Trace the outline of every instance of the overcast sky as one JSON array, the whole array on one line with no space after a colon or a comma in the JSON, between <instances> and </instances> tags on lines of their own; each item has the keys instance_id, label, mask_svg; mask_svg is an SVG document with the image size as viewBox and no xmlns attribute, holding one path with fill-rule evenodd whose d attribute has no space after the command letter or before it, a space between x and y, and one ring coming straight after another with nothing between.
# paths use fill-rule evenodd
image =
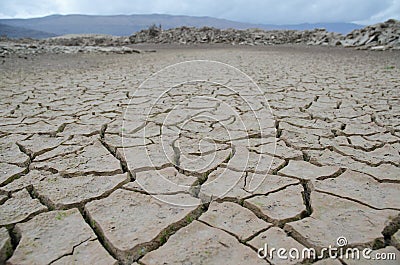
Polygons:
<instances>
[{"instance_id":1,"label":"overcast sky","mask_svg":"<svg viewBox=\"0 0 400 265\"><path fill-rule=\"evenodd\" d=\"M155 13L179 15L208 16L244 22L271 24L294 24L307 22L311 23L322 22L355 22L363 24L370 24L384 21L390 18L400 19L400 0L184 0L101 0L0 0L0 18L19 18L38 17L53 14L93 14L102 15L125 14L146 14Z\"/></svg>"}]
</instances>

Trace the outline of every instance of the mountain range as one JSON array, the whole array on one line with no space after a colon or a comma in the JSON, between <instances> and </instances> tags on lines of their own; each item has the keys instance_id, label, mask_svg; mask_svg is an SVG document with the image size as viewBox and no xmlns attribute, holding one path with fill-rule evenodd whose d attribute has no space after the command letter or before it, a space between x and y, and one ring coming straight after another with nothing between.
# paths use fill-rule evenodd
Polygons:
<instances>
[{"instance_id":1,"label":"mountain range","mask_svg":"<svg viewBox=\"0 0 400 265\"><path fill-rule=\"evenodd\" d=\"M106 34L120 36L128 36L135 32L148 28L151 24L161 25L163 29L173 28L182 26L197 27L201 27L206 26L224 29L229 28L241 29L258 28L266 30L283 29L287 29L302 30L318 28L324 28L329 31L346 34L355 29L363 28L362 25L351 23L326 23L286 25L260 24L255 24L239 22L229 20L210 17L202 17L160 14L138 15L114 15L110 16L88 15L78 15L52 15L44 17L23 19L0 19L0 35L6 35L11 38L31 37L32 38L44 38L68 34Z\"/></svg>"}]
</instances>

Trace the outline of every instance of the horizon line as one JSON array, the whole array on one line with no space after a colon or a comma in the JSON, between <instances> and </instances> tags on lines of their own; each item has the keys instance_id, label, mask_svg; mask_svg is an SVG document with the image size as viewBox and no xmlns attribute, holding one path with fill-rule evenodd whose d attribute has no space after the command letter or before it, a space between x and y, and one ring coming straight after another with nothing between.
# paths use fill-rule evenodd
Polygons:
<instances>
[{"instance_id":1,"label":"horizon line","mask_svg":"<svg viewBox=\"0 0 400 265\"><path fill-rule=\"evenodd\" d=\"M324 22L310 22L288 23L283 23L285 24L279 23L278 24L272 23L257 23L234 20L209 16L197 16L178 14L156 13L143 13L121 14L95 14L73 13L66 14L58 13L54 13L46 15L27 17L0 17L0 20L9 20L16 19L20 20L33 19L37 19L49 17L54 16L98 16L102 17L125 16L133 16L138 15L144 16L159 15L175 17L181 17L204 18L209 18L239 23L255 25L264 25L269 26L267 25L286 26L306 24L335 24L337 23L352 24L364 26L376 24L376 23L370 24L366 24L353 21L348 22L348 21ZM386 20L378 22L377 23L383 23L391 18L386 19Z\"/></svg>"}]
</instances>

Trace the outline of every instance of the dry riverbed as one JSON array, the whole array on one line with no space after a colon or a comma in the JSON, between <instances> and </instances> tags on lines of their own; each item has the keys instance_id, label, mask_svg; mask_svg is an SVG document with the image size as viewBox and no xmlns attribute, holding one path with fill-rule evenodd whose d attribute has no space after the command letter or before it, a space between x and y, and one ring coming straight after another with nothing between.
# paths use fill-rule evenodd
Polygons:
<instances>
[{"instance_id":1,"label":"dry riverbed","mask_svg":"<svg viewBox=\"0 0 400 265\"><path fill-rule=\"evenodd\" d=\"M319 264L362 264L366 262L344 259L308 258L283 260L276 257L259 258L257 251L265 246L289 249L314 248L319 255L324 247L336 246L338 237L346 237L345 247L371 248L378 251L396 253L397 261L381 264L399 264L400 195L400 51L374 52L340 48L293 46L250 47L212 46L208 48L149 47L158 52L123 54L47 54L5 57L0 60L0 263L18 264L285 264L310 261Z\"/></svg>"}]
</instances>

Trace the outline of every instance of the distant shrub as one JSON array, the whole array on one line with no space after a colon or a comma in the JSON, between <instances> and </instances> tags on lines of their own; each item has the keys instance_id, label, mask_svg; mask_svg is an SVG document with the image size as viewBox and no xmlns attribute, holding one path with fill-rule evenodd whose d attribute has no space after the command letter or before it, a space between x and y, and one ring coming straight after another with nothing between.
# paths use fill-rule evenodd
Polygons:
<instances>
[{"instance_id":1,"label":"distant shrub","mask_svg":"<svg viewBox=\"0 0 400 265\"><path fill-rule=\"evenodd\" d=\"M151 37L155 37L159 35L161 31L161 24L158 26L155 25L155 24L151 24L153 25L149 26L148 30L149 34Z\"/></svg>"}]
</instances>

